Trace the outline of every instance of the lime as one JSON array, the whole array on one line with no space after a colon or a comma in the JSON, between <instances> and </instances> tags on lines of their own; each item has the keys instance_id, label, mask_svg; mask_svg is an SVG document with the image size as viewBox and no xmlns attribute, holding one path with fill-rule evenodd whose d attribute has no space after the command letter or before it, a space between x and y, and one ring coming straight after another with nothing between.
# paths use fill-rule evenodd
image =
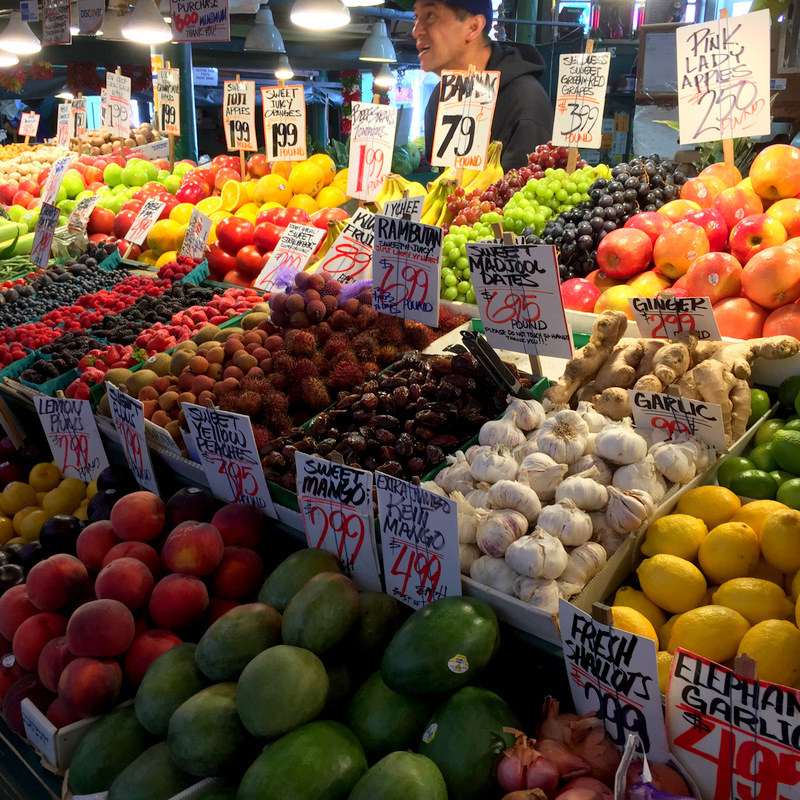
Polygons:
<instances>
[{"instance_id":1,"label":"lime","mask_svg":"<svg viewBox=\"0 0 800 800\"><path fill-rule=\"evenodd\" d=\"M789 377L782 381L778 389L778 401L783 408L790 409L795 407L796 398L800 392L800 375Z\"/></svg>"},{"instance_id":2,"label":"lime","mask_svg":"<svg viewBox=\"0 0 800 800\"><path fill-rule=\"evenodd\" d=\"M800 431L792 430L785 431L780 430L775 433L771 443L772 445L772 454L779 468L783 469L796 475L800 475Z\"/></svg>"},{"instance_id":3,"label":"lime","mask_svg":"<svg viewBox=\"0 0 800 800\"><path fill-rule=\"evenodd\" d=\"M800 431L800 417L793 419L789 419L783 429L784 430L791 430Z\"/></svg>"},{"instance_id":4,"label":"lime","mask_svg":"<svg viewBox=\"0 0 800 800\"><path fill-rule=\"evenodd\" d=\"M758 389L751 389L751 413L747 424L748 428L770 410L771 406L771 402L769 396L765 391Z\"/></svg>"},{"instance_id":5,"label":"lime","mask_svg":"<svg viewBox=\"0 0 800 800\"><path fill-rule=\"evenodd\" d=\"M760 444L753 449L748 456L749 460L755 465L756 469L769 472L778 468L778 465L772 453L772 441L762 444Z\"/></svg>"},{"instance_id":6,"label":"lime","mask_svg":"<svg viewBox=\"0 0 800 800\"><path fill-rule=\"evenodd\" d=\"M761 424L755 434L754 439L754 443L757 445L765 443L778 431L782 429L785 424L785 420L771 419Z\"/></svg>"},{"instance_id":7,"label":"lime","mask_svg":"<svg viewBox=\"0 0 800 800\"><path fill-rule=\"evenodd\" d=\"M788 481L796 478L796 476L784 470L777 469L775 470L771 470L770 473L773 478L778 486L779 487L784 483Z\"/></svg>"},{"instance_id":8,"label":"lime","mask_svg":"<svg viewBox=\"0 0 800 800\"><path fill-rule=\"evenodd\" d=\"M730 483L732 479L742 471L755 469L756 465L751 461L743 457L732 457L727 459L720 465L717 476L718 483L725 488L730 488Z\"/></svg>"},{"instance_id":9,"label":"lime","mask_svg":"<svg viewBox=\"0 0 800 800\"><path fill-rule=\"evenodd\" d=\"M784 481L779 484L775 499L789 507L796 510L800 510L800 478L794 477L790 477L790 479Z\"/></svg>"},{"instance_id":10,"label":"lime","mask_svg":"<svg viewBox=\"0 0 800 800\"><path fill-rule=\"evenodd\" d=\"M731 480L730 490L738 495L756 500L775 499L777 491L777 484L769 472L757 469L743 471Z\"/></svg>"}]
</instances>

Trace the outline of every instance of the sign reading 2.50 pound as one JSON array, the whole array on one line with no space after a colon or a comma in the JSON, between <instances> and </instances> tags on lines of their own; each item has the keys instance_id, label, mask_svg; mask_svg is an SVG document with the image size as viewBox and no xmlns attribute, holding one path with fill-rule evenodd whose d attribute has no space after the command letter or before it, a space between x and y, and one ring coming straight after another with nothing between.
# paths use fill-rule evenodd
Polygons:
<instances>
[{"instance_id":1,"label":"sign reading 2.50 pound","mask_svg":"<svg viewBox=\"0 0 800 800\"><path fill-rule=\"evenodd\" d=\"M257 151L254 103L255 99L255 81L224 81L223 115L227 150Z\"/></svg>"}]
</instances>

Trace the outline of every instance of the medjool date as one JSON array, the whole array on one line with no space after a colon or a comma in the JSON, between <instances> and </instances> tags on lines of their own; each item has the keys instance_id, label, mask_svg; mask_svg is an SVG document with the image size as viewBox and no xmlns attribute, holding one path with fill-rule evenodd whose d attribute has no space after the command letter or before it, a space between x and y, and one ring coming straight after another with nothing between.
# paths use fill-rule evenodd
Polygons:
<instances>
[{"instance_id":1,"label":"medjool date","mask_svg":"<svg viewBox=\"0 0 800 800\"><path fill-rule=\"evenodd\" d=\"M398 455L403 458L409 458L414 452L415 439L408 433L402 433L397 438L396 450Z\"/></svg>"},{"instance_id":2,"label":"medjool date","mask_svg":"<svg viewBox=\"0 0 800 800\"><path fill-rule=\"evenodd\" d=\"M401 464L396 461L387 461L376 468L376 470L395 477L401 477L403 472Z\"/></svg>"},{"instance_id":3,"label":"medjool date","mask_svg":"<svg viewBox=\"0 0 800 800\"><path fill-rule=\"evenodd\" d=\"M381 428L393 430L400 428L400 422L397 417L390 415L375 415L372 419L372 423L375 428Z\"/></svg>"},{"instance_id":4,"label":"medjool date","mask_svg":"<svg viewBox=\"0 0 800 800\"><path fill-rule=\"evenodd\" d=\"M382 444L392 445L396 443L397 437L395 434L387 429L376 429L374 432L375 439Z\"/></svg>"},{"instance_id":5,"label":"medjool date","mask_svg":"<svg viewBox=\"0 0 800 800\"><path fill-rule=\"evenodd\" d=\"M441 447L429 444L426 449L426 456L427 466L430 468L439 464L445 459L445 454Z\"/></svg>"},{"instance_id":6,"label":"medjool date","mask_svg":"<svg viewBox=\"0 0 800 800\"><path fill-rule=\"evenodd\" d=\"M354 433L352 432L347 434L344 440L350 448L357 452L364 452L367 447L366 439L359 433Z\"/></svg>"},{"instance_id":7,"label":"medjool date","mask_svg":"<svg viewBox=\"0 0 800 800\"><path fill-rule=\"evenodd\" d=\"M379 450L379 457L383 462L390 461L394 461L398 458L399 454L396 447L388 446L381 446Z\"/></svg>"},{"instance_id":8,"label":"medjool date","mask_svg":"<svg viewBox=\"0 0 800 800\"><path fill-rule=\"evenodd\" d=\"M422 425L433 428L443 426L446 422L446 416L433 410L427 409L416 413L415 420Z\"/></svg>"},{"instance_id":9,"label":"medjool date","mask_svg":"<svg viewBox=\"0 0 800 800\"><path fill-rule=\"evenodd\" d=\"M407 460L407 467L410 472L416 475L422 474L426 468L426 459L416 456Z\"/></svg>"}]
</instances>

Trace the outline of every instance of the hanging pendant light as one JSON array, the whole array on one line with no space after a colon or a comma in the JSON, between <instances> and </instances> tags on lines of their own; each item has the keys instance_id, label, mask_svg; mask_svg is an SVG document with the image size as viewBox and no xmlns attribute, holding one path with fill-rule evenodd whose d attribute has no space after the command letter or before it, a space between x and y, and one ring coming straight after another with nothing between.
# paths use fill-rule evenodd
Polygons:
<instances>
[{"instance_id":1,"label":"hanging pendant light","mask_svg":"<svg viewBox=\"0 0 800 800\"><path fill-rule=\"evenodd\" d=\"M36 53L41 50L41 42L31 30L27 23L23 21L19 11L13 11L9 23L0 35L0 48L18 55L27 55Z\"/></svg>"},{"instance_id":2,"label":"hanging pendant light","mask_svg":"<svg viewBox=\"0 0 800 800\"><path fill-rule=\"evenodd\" d=\"M350 20L350 12L341 0L296 0L292 8L290 16L292 22L301 27L314 30L331 30L347 24Z\"/></svg>"},{"instance_id":3,"label":"hanging pendant light","mask_svg":"<svg viewBox=\"0 0 800 800\"><path fill-rule=\"evenodd\" d=\"M19 60L17 56L12 53L7 53L0 50L0 68L14 66L18 64Z\"/></svg>"},{"instance_id":4,"label":"hanging pendant light","mask_svg":"<svg viewBox=\"0 0 800 800\"><path fill-rule=\"evenodd\" d=\"M132 41L147 45L167 42L173 38L170 25L165 22L153 0L137 0L136 6L127 21L122 28L122 33L125 38Z\"/></svg>"},{"instance_id":5,"label":"hanging pendant light","mask_svg":"<svg viewBox=\"0 0 800 800\"><path fill-rule=\"evenodd\" d=\"M246 36L244 44L244 50L266 52L285 53L285 46L280 32L274 23L271 10L264 5L256 12L254 24Z\"/></svg>"},{"instance_id":6,"label":"hanging pendant light","mask_svg":"<svg viewBox=\"0 0 800 800\"><path fill-rule=\"evenodd\" d=\"M382 21L379 21L373 24L371 32L369 36L365 41L360 52L359 60L366 61L391 63L396 61L396 54L392 43L387 34L386 24Z\"/></svg>"},{"instance_id":7,"label":"hanging pendant light","mask_svg":"<svg viewBox=\"0 0 800 800\"><path fill-rule=\"evenodd\" d=\"M361 7L377 6L384 5L385 0L343 0L344 3L348 8Z\"/></svg>"},{"instance_id":8,"label":"hanging pendant light","mask_svg":"<svg viewBox=\"0 0 800 800\"><path fill-rule=\"evenodd\" d=\"M286 54L279 56L275 72L276 79L281 80L290 80L294 75Z\"/></svg>"},{"instance_id":9,"label":"hanging pendant light","mask_svg":"<svg viewBox=\"0 0 800 800\"><path fill-rule=\"evenodd\" d=\"M384 63L378 72L374 79L374 84L381 87L390 87L396 84L396 78L395 76L389 67L388 64Z\"/></svg>"}]
</instances>

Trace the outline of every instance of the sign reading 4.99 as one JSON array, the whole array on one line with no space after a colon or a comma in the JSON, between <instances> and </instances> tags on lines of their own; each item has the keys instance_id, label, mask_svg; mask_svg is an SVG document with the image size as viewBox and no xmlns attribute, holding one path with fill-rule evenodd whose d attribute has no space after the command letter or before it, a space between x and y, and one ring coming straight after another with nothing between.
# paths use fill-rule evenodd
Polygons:
<instances>
[{"instance_id":1,"label":"sign reading 4.99","mask_svg":"<svg viewBox=\"0 0 800 800\"><path fill-rule=\"evenodd\" d=\"M223 115L227 149L232 150L257 151L254 105L255 101L255 81L224 81Z\"/></svg>"}]
</instances>

